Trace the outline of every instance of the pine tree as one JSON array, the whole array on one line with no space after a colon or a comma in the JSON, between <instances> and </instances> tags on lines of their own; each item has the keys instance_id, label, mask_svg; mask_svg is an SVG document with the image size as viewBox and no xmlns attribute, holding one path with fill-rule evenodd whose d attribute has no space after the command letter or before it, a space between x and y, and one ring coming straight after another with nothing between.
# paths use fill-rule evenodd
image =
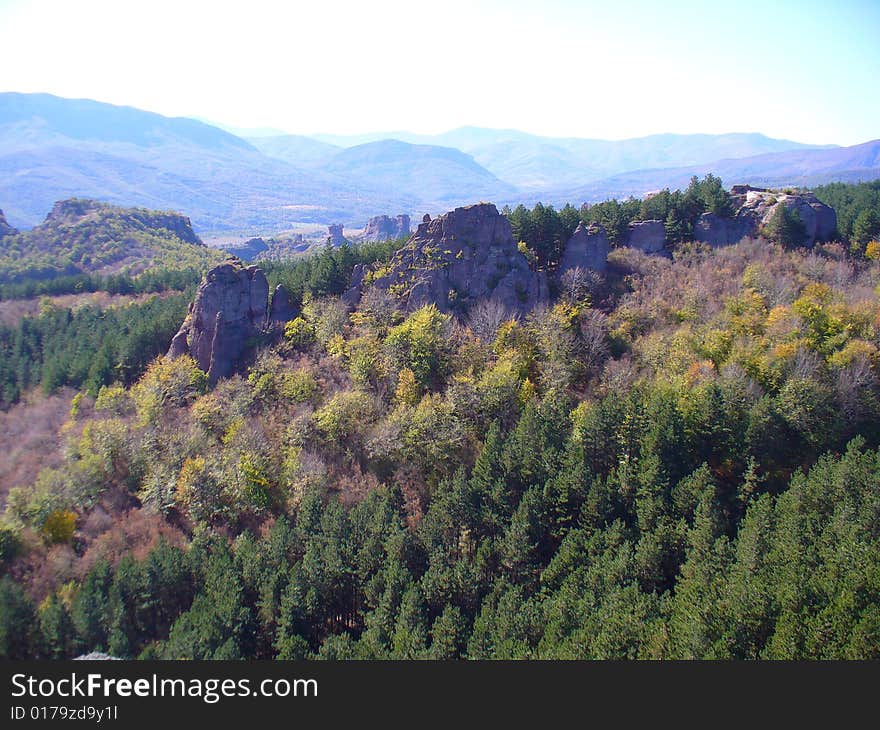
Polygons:
<instances>
[{"instance_id":1,"label":"pine tree","mask_svg":"<svg viewBox=\"0 0 880 730\"><path fill-rule=\"evenodd\" d=\"M107 609L111 584L113 577L109 563L102 561L95 565L82 582L71 607L71 618L76 631L79 650L85 653L96 651L107 651L107 626L108 622Z\"/></svg>"},{"instance_id":2,"label":"pine tree","mask_svg":"<svg viewBox=\"0 0 880 730\"><path fill-rule=\"evenodd\" d=\"M442 613L435 621L431 629L431 635L430 658L437 660L449 660L461 658L466 648L467 632L467 622L460 609L449 603L444 609Z\"/></svg>"},{"instance_id":3,"label":"pine tree","mask_svg":"<svg viewBox=\"0 0 880 730\"><path fill-rule=\"evenodd\" d=\"M768 222L764 227L762 232L765 237L774 242L778 243L786 248L792 248L802 245L806 238L806 229L797 211L789 208L782 204L777 204Z\"/></svg>"},{"instance_id":4,"label":"pine tree","mask_svg":"<svg viewBox=\"0 0 880 730\"><path fill-rule=\"evenodd\" d=\"M69 613L56 594L51 594L40 607L39 614L40 627L43 637L43 643L48 659L63 659L71 657L74 645L74 628Z\"/></svg>"},{"instance_id":5,"label":"pine tree","mask_svg":"<svg viewBox=\"0 0 880 730\"><path fill-rule=\"evenodd\" d=\"M674 243L681 243L690 240L693 235L692 228L682 216L681 212L676 208L671 208L665 220L665 228L667 241Z\"/></svg>"},{"instance_id":6,"label":"pine tree","mask_svg":"<svg viewBox=\"0 0 880 730\"><path fill-rule=\"evenodd\" d=\"M39 636L36 630L39 626L36 611L32 603L21 588L8 577L2 577L0 581L0 659L9 660L22 660L40 658Z\"/></svg>"},{"instance_id":7,"label":"pine tree","mask_svg":"<svg viewBox=\"0 0 880 730\"><path fill-rule=\"evenodd\" d=\"M426 611L422 594L417 586L412 586L403 596L392 640L393 658L398 659L416 659L425 658L427 641Z\"/></svg>"},{"instance_id":8,"label":"pine tree","mask_svg":"<svg viewBox=\"0 0 880 730\"><path fill-rule=\"evenodd\" d=\"M880 237L880 216L877 211L871 208L866 208L861 211L853 223L852 236L853 241L861 245L865 245L870 241Z\"/></svg>"}]
</instances>

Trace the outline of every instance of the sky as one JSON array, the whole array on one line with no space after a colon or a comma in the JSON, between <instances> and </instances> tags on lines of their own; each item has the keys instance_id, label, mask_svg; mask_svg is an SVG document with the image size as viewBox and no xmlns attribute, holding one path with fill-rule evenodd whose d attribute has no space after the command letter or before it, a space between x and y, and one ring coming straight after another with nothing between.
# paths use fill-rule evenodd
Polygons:
<instances>
[{"instance_id":1,"label":"sky","mask_svg":"<svg viewBox=\"0 0 880 730\"><path fill-rule=\"evenodd\" d=\"M269 127L300 134L348 134L393 130L432 134L467 125L517 129L541 135L620 139L659 133L755 132L810 143L855 144L880 137L880 0L739 0L735 2L677 0L448 0L440 1L227 0L0 0L0 91L43 92L133 106L171 116L195 116L238 127Z\"/></svg>"}]
</instances>

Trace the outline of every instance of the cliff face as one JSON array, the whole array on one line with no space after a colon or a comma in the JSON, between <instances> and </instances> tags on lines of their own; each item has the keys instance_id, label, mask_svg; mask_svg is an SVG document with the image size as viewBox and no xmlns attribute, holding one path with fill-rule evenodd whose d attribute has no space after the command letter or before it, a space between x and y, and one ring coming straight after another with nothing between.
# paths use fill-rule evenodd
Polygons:
<instances>
[{"instance_id":1,"label":"cliff face","mask_svg":"<svg viewBox=\"0 0 880 730\"><path fill-rule=\"evenodd\" d=\"M230 260L209 271L199 287L186 319L172 341L168 354L171 359L187 354L193 357L201 369L208 373L211 383L232 374L252 339L265 330L268 324L268 284L264 273L255 266L244 267L238 260Z\"/></svg>"},{"instance_id":2,"label":"cliff face","mask_svg":"<svg viewBox=\"0 0 880 730\"><path fill-rule=\"evenodd\" d=\"M666 241L665 226L663 221L657 220L645 220L643 221L635 221L629 224L624 245L640 250L648 254L659 254L666 253L665 247Z\"/></svg>"},{"instance_id":3,"label":"cliff face","mask_svg":"<svg viewBox=\"0 0 880 730\"><path fill-rule=\"evenodd\" d=\"M409 235L411 231L410 222L410 216L402 214L392 218L386 215L378 216L370 218L364 230L363 241L380 241L399 238L405 235Z\"/></svg>"},{"instance_id":4,"label":"cliff face","mask_svg":"<svg viewBox=\"0 0 880 730\"><path fill-rule=\"evenodd\" d=\"M9 235L13 235L19 232L14 228L9 225L2 210L0 210L0 238Z\"/></svg>"},{"instance_id":5,"label":"cliff face","mask_svg":"<svg viewBox=\"0 0 880 730\"><path fill-rule=\"evenodd\" d=\"M526 259L517 248L509 223L492 204L482 203L456 209L433 220L426 218L404 248L397 252L388 266L374 272L373 285L383 288L399 297L407 310L413 310L432 302L443 311L461 311L481 300L497 301L512 311L525 312L549 297L545 273L531 271ZM347 293L347 301L357 300L356 292Z\"/></svg>"},{"instance_id":6,"label":"cliff face","mask_svg":"<svg viewBox=\"0 0 880 730\"><path fill-rule=\"evenodd\" d=\"M257 258L261 254L267 251L269 247L265 240L261 237L254 237L242 242L235 242L224 244L223 249L245 261L251 261Z\"/></svg>"},{"instance_id":7,"label":"cliff face","mask_svg":"<svg viewBox=\"0 0 880 730\"><path fill-rule=\"evenodd\" d=\"M343 230L343 225L339 224L333 224L328 226L328 242L335 247L341 246L347 242Z\"/></svg>"},{"instance_id":8,"label":"cliff face","mask_svg":"<svg viewBox=\"0 0 880 730\"><path fill-rule=\"evenodd\" d=\"M609 240L605 229L600 225L594 223L588 226L580 223L567 243L557 272L560 277L569 269L578 268L593 270L599 272L604 272L607 267L607 258L611 249Z\"/></svg>"}]
</instances>

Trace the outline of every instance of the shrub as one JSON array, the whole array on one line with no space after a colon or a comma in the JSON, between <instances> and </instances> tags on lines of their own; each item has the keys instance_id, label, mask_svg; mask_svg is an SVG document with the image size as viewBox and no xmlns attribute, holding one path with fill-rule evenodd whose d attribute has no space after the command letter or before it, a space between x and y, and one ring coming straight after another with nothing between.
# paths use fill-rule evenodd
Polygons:
<instances>
[{"instance_id":1,"label":"shrub","mask_svg":"<svg viewBox=\"0 0 880 730\"><path fill-rule=\"evenodd\" d=\"M367 423L372 419L374 408L373 400L368 394L361 391L343 391L334 395L326 405L315 412L314 417L318 430L330 441L340 441L356 433Z\"/></svg>"},{"instance_id":2,"label":"shrub","mask_svg":"<svg viewBox=\"0 0 880 730\"><path fill-rule=\"evenodd\" d=\"M297 317L285 324L284 337L293 346L300 349L306 348L315 341L315 330L313 326L302 317Z\"/></svg>"},{"instance_id":3,"label":"shrub","mask_svg":"<svg viewBox=\"0 0 880 730\"><path fill-rule=\"evenodd\" d=\"M450 318L442 313L432 304L423 307L409 315L404 322L391 329L384 343L386 351L395 369L409 368L413 373L418 383L424 388L430 388L444 372L447 362L446 340L444 336L444 330Z\"/></svg>"},{"instance_id":4,"label":"shrub","mask_svg":"<svg viewBox=\"0 0 880 730\"><path fill-rule=\"evenodd\" d=\"M76 521L76 514L69 510L57 510L50 513L43 524L41 531L46 541L51 544L66 544L71 542L75 533Z\"/></svg>"},{"instance_id":5,"label":"shrub","mask_svg":"<svg viewBox=\"0 0 880 730\"><path fill-rule=\"evenodd\" d=\"M188 355L171 360L167 358L157 358L148 368L145 374L132 389L131 393L139 419L143 424L155 423L166 405L185 406L192 402L197 396L206 392L208 385L207 375L199 369L195 361Z\"/></svg>"}]
</instances>

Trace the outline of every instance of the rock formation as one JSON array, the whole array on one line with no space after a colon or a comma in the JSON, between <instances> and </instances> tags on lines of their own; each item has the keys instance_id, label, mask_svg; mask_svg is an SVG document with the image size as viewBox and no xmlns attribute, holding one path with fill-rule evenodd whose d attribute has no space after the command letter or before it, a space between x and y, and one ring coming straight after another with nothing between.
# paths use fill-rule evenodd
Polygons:
<instances>
[{"instance_id":1,"label":"rock formation","mask_svg":"<svg viewBox=\"0 0 880 730\"><path fill-rule=\"evenodd\" d=\"M665 251L666 235L664 222L659 220L646 220L644 221L636 221L629 224L623 245L638 249L648 254L662 253Z\"/></svg>"},{"instance_id":2,"label":"rock formation","mask_svg":"<svg viewBox=\"0 0 880 730\"><path fill-rule=\"evenodd\" d=\"M329 237L328 240L331 246L338 247L347 242L343 234L343 225L339 224L332 224L328 226Z\"/></svg>"},{"instance_id":3,"label":"rock formation","mask_svg":"<svg viewBox=\"0 0 880 730\"><path fill-rule=\"evenodd\" d=\"M737 184L732 186L730 192L731 196L745 196L749 191L760 192L769 192L769 189L765 188L755 187L748 184Z\"/></svg>"},{"instance_id":4,"label":"rock formation","mask_svg":"<svg viewBox=\"0 0 880 730\"><path fill-rule=\"evenodd\" d=\"M167 357L175 358L185 354L191 355L202 370L206 371L212 383L231 374L253 338L264 330L267 324L268 284L264 273L255 266L244 267L239 260L231 259L210 270L198 288L194 301L190 306L188 315L172 341Z\"/></svg>"},{"instance_id":5,"label":"rock formation","mask_svg":"<svg viewBox=\"0 0 880 730\"><path fill-rule=\"evenodd\" d=\"M811 247L817 242L830 240L836 231L837 219L835 210L820 201L810 192L783 193L745 185L736 185L731 188L731 199L736 212L733 218L723 218L711 213L705 213L698 219L694 229L694 239L715 247L735 244L745 237L759 235L762 227L770 221L779 204L797 212L805 227L806 235L803 245Z\"/></svg>"},{"instance_id":6,"label":"rock formation","mask_svg":"<svg viewBox=\"0 0 880 730\"><path fill-rule=\"evenodd\" d=\"M19 232L18 230L10 226L6 220L4 214L2 210L0 210L0 238L9 235L13 235Z\"/></svg>"},{"instance_id":7,"label":"rock formation","mask_svg":"<svg viewBox=\"0 0 880 730\"><path fill-rule=\"evenodd\" d=\"M411 231L410 224L410 216L402 214L392 218L386 215L377 216L370 218L364 230L363 240L368 241L380 241L399 238L405 235L409 235Z\"/></svg>"},{"instance_id":8,"label":"rock formation","mask_svg":"<svg viewBox=\"0 0 880 730\"><path fill-rule=\"evenodd\" d=\"M549 297L545 273L531 271L525 257L517 248L507 218L499 214L494 204L482 203L456 209L432 220L427 219L420 225L405 247L396 253L387 267L371 272L374 276L373 285L381 287L398 296L409 312L431 302L444 311L461 311L481 300L497 301L513 312L525 312ZM358 286L346 293L346 302L359 300Z\"/></svg>"},{"instance_id":9,"label":"rock formation","mask_svg":"<svg viewBox=\"0 0 880 730\"><path fill-rule=\"evenodd\" d=\"M254 260L261 254L269 250L269 246L263 238L259 237L255 237L243 242L233 242L223 245L222 248L226 251L245 261L250 261Z\"/></svg>"},{"instance_id":10,"label":"rock formation","mask_svg":"<svg viewBox=\"0 0 880 730\"><path fill-rule=\"evenodd\" d=\"M601 225L592 223L588 226L580 223L567 243L557 271L560 278L567 270L577 267L602 272L607 268L607 259L611 246L605 230Z\"/></svg>"},{"instance_id":11,"label":"rock formation","mask_svg":"<svg viewBox=\"0 0 880 730\"><path fill-rule=\"evenodd\" d=\"M279 323L283 323L293 319L296 314L296 310L285 287L279 283L274 289L269 310L269 315L268 319L270 324Z\"/></svg>"},{"instance_id":12,"label":"rock formation","mask_svg":"<svg viewBox=\"0 0 880 730\"><path fill-rule=\"evenodd\" d=\"M263 239L266 245L266 249L256 254L253 260L258 261L277 261L287 259L297 254L306 252L312 245L312 241L306 241L302 233L295 233L286 235L278 236L267 239Z\"/></svg>"},{"instance_id":13,"label":"rock formation","mask_svg":"<svg viewBox=\"0 0 880 730\"><path fill-rule=\"evenodd\" d=\"M710 212L702 214L695 224L693 235L694 240L708 243L714 247L733 245L754 232L754 222L743 217L726 218Z\"/></svg>"},{"instance_id":14,"label":"rock formation","mask_svg":"<svg viewBox=\"0 0 880 730\"><path fill-rule=\"evenodd\" d=\"M139 224L151 229L164 229L174 235L183 242L195 245L204 245L193 229L189 218L179 213L156 211L139 208L127 208L122 211L130 223ZM73 224L93 214L112 209L111 205L95 200L74 198L56 202L44 222L43 226L54 224Z\"/></svg>"},{"instance_id":15,"label":"rock formation","mask_svg":"<svg viewBox=\"0 0 880 730\"><path fill-rule=\"evenodd\" d=\"M365 286L365 279L367 272L367 266L359 263L354 265L348 290L343 293L340 298L343 303L350 309L354 309L360 301L361 295Z\"/></svg>"}]
</instances>

